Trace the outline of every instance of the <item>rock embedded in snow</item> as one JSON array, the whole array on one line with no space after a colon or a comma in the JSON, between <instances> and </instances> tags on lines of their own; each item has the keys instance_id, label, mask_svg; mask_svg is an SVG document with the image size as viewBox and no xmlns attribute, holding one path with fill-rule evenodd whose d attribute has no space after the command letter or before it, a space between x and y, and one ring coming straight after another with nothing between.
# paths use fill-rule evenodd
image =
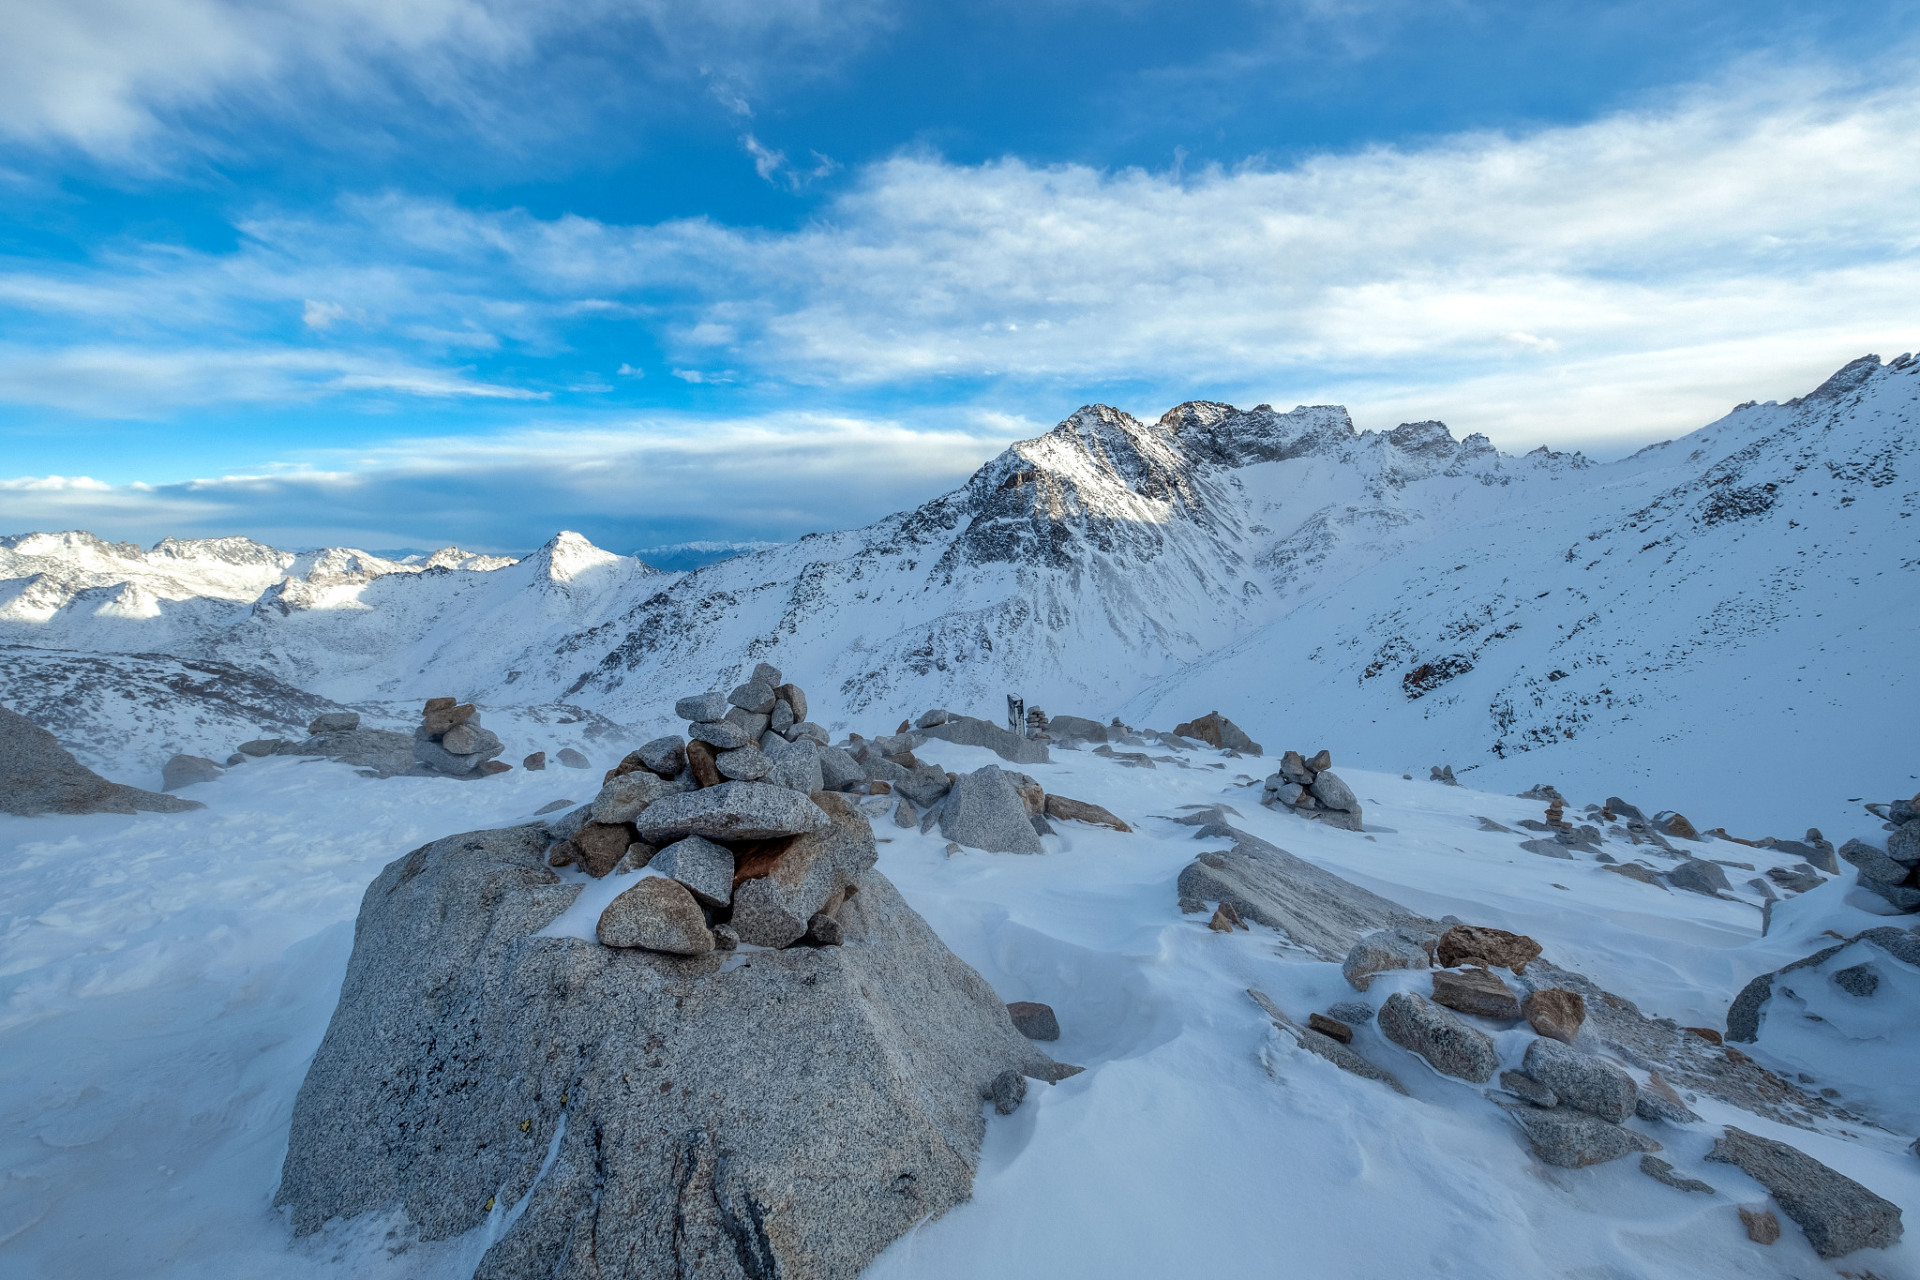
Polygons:
<instances>
[{"instance_id":1,"label":"rock embedded in snow","mask_svg":"<svg viewBox=\"0 0 1920 1280\"><path fill-rule=\"evenodd\" d=\"M1045 851L1027 819L1027 810L1011 776L997 766L988 765L958 778L945 800L939 819L943 836L966 847L997 853L1039 854Z\"/></svg>"},{"instance_id":2,"label":"rock embedded in snow","mask_svg":"<svg viewBox=\"0 0 1920 1280\"><path fill-rule=\"evenodd\" d=\"M1354 1036L1354 1031L1351 1025L1336 1018L1312 1011L1308 1017L1308 1028L1344 1044L1350 1044Z\"/></svg>"},{"instance_id":3,"label":"rock embedded in snow","mask_svg":"<svg viewBox=\"0 0 1920 1280\"><path fill-rule=\"evenodd\" d=\"M602 878L612 872L626 854L634 839L634 829L626 824L605 824L594 822L583 826L570 838L570 842L578 852L577 860L582 869L595 878Z\"/></svg>"},{"instance_id":4,"label":"rock embedded in snow","mask_svg":"<svg viewBox=\"0 0 1920 1280\"><path fill-rule=\"evenodd\" d=\"M1435 1003L1462 1013L1499 1020L1515 1020L1521 1016L1521 1005L1514 993L1502 980L1488 970L1479 968L1470 968L1463 970L1435 970L1432 974L1432 999Z\"/></svg>"},{"instance_id":5,"label":"rock embedded in snow","mask_svg":"<svg viewBox=\"0 0 1920 1280\"><path fill-rule=\"evenodd\" d=\"M815 801L788 790L753 781L727 781L711 787L666 797L651 805L636 823L641 839L661 845L686 835L699 835L718 840L763 840L821 830L830 825L828 816Z\"/></svg>"},{"instance_id":6,"label":"rock embedded in snow","mask_svg":"<svg viewBox=\"0 0 1920 1280\"><path fill-rule=\"evenodd\" d=\"M261 758L276 754L277 749L283 744L284 740L280 739L255 739L240 744L237 750L252 757Z\"/></svg>"},{"instance_id":7,"label":"rock embedded in snow","mask_svg":"<svg viewBox=\"0 0 1920 1280\"><path fill-rule=\"evenodd\" d=\"M1178 736L1202 742L1217 749L1233 750L1243 754L1257 756L1262 754L1261 747L1230 720L1213 711L1192 721L1177 725L1172 732Z\"/></svg>"},{"instance_id":8,"label":"rock embedded in snow","mask_svg":"<svg viewBox=\"0 0 1920 1280\"><path fill-rule=\"evenodd\" d=\"M1715 863L1699 859L1689 859L1666 871L1665 879L1673 887L1710 896L1732 892L1723 869Z\"/></svg>"},{"instance_id":9,"label":"rock embedded in snow","mask_svg":"<svg viewBox=\"0 0 1920 1280\"><path fill-rule=\"evenodd\" d=\"M732 902L735 856L731 849L698 836L689 836L657 851L647 865L659 874L679 882L700 902L711 907L726 907Z\"/></svg>"},{"instance_id":10,"label":"rock embedded in snow","mask_svg":"<svg viewBox=\"0 0 1920 1280\"><path fill-rule=\"evenodd\" d=\"M1026 1078L1014 1069L1009 1069L996 1076L989 1087L988 1094L997 1114L1004 1116L1014 1114L1024 1100L1027 1090Z\"/></svg>"},{"instance_id":11,"label":"rock embedded in snow","mask_svg":"<svg viewBox=\"0 0 1920 1280\"><path fill-rule=\"evenodd\" d=\"M948 774L936 764L924 763L904 772L892 781L893 789L922 810L930 808L946 796L951 788Z\"/></svg>"},{"instance_id":12,"label":"rock embedded in snow","mask_svg":"<svg viewBox=\"0 0 1920 1280\"><path fill-rule=\"evenodd\" d=\"M1547 987L1530 990L1521 1002L1521 1010L1535 1033L1569 1045L1574 1045L1586 1016L1585 999L1579 993L1558 988Z\"/></svg>"},{"instance_id":13,"label":"rock embedded in snow","mask_svg":"<svg viewBox=\"0 0 1920 1280\"><path fill-rule=\"evenodd\" d=\"M1778 1218L1769 1210L1738 1206L1738 1214L1749 1240L1762 1245L1772 1245L1780 1239L1781 1230Z\"/></svg>"},{"instance_id":14,"label":"rock embedded in snow","mask_svg":"<svg viewBox=\"0 0 1920 1280\"><path fill-rule=\"evenodd\" d=\"M1106 743L1110 737L1108 727L1090 719L1069 715L1054 716L1049 725L1050 736L1056 741L1081 741L1097 743ZM919 724L923 729L931 726L925 724ZM938 714L944 718L945 712L927 714Z\"/></svg>"},{"instance_id":15,"label":"rock embedded in snow","mask_svg":"<svg viewBox=\"0 0 1920 1280\"><path fill-rule=\"evenodd\" d=\"M1431 967L1432 959L1428 949L1421 940L1398 930L1389 929L1375 931L1361 936L1351 947L1342 962L1342 976L1358 991L1368 990L1375 975L1392 970L1412 969L1423 970Z\"/></svg>"},{"instance_id":16,"label":"rock embedded in snow","mask_svg":"<svg viewBox=\"0 0 1920 1280\"><path fill-rule=\"evenodd\" d=\"M564 747L557 754L558 761L565 767L580 769L590 768L590 761L586 756L574 748Z\"/></svg>"},{"instance_id":17,"label":"rock embedded in snow","mask_svg":"<svg viewBox=\"0 0 1920 1280\"><path fill-rule=\"evenodd\" d=\"M1655 1070L1650 1070L1648 1083L1640 1086L1635 1106L1635 1115L1644 1120L1680 1126L1700 1122L1700 1117L1692 1111L1674 1088Z\"/></svg>"},{"instance_id":18,"label":"rock embedded in snow","mask_svg":"<svg viewBox=\"0 0 1920 1280\"><path fill-rule=\"evenodd\" d=\"M310 736L316 736L326 733L351 731L359 728L361 719L357 712L327 712L315 717L309 722L307 729Z\"/></svg>"},{"instance_id":19,"label":"rock embedded in snow","mask_svg":"<svg viewBox=\"0 0 1920 1280\"><path fill-rule=\"evenodd\" d=\"M921 816L911 800L903 797L899 801L893 812L893 820L896 826L909 829L915 828L920 824Z\"/></svg>"},{"instance_id":20,"label":"rock embedded in snow","mask_svg":"<svg viewBox=\"0 0 1920 1280\"><path fill-rule=\"evenodd\" d=\"M48 731L10 709L0 705L0 812L17 815L108 813L131 814L139 811L172 813L204 808L203 803L110 782L79 763Z\"/></svg>"},{"instance_id":21,"label":"rock embedded in snow","mask_svg":"<svg viewBox=\"0 0 1920 1280\"><path fill-rule=\"evenodd\" d=\"M1216 932L1230 933L1240 930L1246 930L1250 928L1242 919L1232 903L1223 901L1217 907L1208 924L1209 929Z\"/></svg>"},{"instance_id":22,"label":"rock embedded in snow","mask_svg":"<svg viewBox=\"0 0 1920 1280\"><path fill-rule=\"evenodd\" d=\"M1499 1076L1499 1084L1501 1088L1534 1105L1543 1108L1551 1108L1558 1105L1558 1097L1550 1088L1522 1072L1515 1070L1502 1070Z\"/></svg>"},{"instance_id":23,"label":"rock embedded in snow","mask_svg":"<svg viewBox=\"0 0 1920 1280\"><path fill-rule=\"evenodd\" d=\"M523 759L522 768L528 771L544 771L546 767L546 752L538 751L530 754Z\"/></svg>"},{"instance_id":24,"label":"rock embedded in snow","mask_svg":"<svg viewBox=\"0 0 1920 1280\"><path fill-rule=\"evenodd\" d=\"M1801 1228L1817 1254L1824 1259L1839 1258L1862 1248L1889 1248L1901 1240L1903 1232L1901 1208L1794 1147L1728 1126L1706 1159L1735 1165L1765 1187L1786 1212Z\"/></svg>"},{"instance_id":25,"label":"rock embedded in snow","mask_svg":"<svg viewBox=\"0 0 1920 1280\"><path fill-rule=\"evenodd\" d=\"M1011 763L1027 764L1048 763L1050 758L1046 745L1023 737L990 722L963 716L957 716L923 731L923 737L947 741L960 745L984 747Z\"/></svg>"},{"instance_id":26,"label":"rock embedded in snow","mask_svg":"<svg viewBox=\"0 0 1920 1280\"><path fill-rule=\"evenodd\" d=\"M207 758L177 753L167 761L162 770L163 790L169 792L175 791L187 786L213 781L223 776L224 770L215 762Z\"/></svg>"},{"instance_id":27,"label":"rock embedded in snow","mask_svg":"<svg viewBox=\"0 0 1920 1280\"><path fill-rule=\"evenodd\" d=\"M1047 1042L1056 1041L1060 1038L1060 1029L1055 1012L1050 1006L1043 1003L1030 1001L1018 1001L1007 1004L1006 1008L1016 1030L1030 1040Z\"/></svg>"},{"instance_id":28,"label":"rock embedded in snow","mask_svg":"<svg viewBox=\"0 0 1920 1280\"><path fill-rule=\"evenodd\" d=\"M1672 1188L1691 1193L1715 1194L1715 1189L1705 1182L1677 1174L1671 1164L1650 1154L1642 1155L1639 1166L1644 1174Z\"/></svg>"},{"instance_id":29,"label":"rock embedded in snow","mask_svg":"<svg viewBox=\"0 0 1920 1280\"><path fill-rule=\"evenodd\" d=\"M1364 1025L1372 1020L1375 1014L1372 1006L1364 1002L1348 1000L1335 1003L1329 1006L1327 1012L1330 1017L1350 1026Z\"/></svg>"},{"instance_id":30,"label":"rock embedded in snow","mask_svg":"<svg viewBox=\"0 0 1920 1280\"><path fill-rule=\"evenodd\" d=\"M1607 1162L1638 1152L1647 1153L1662 1150L1661 1144L1635 1131L1582 1112L1561 1107L1542 1109L1523 1102L1503 1106L1528 1137L1534 1152L1544 1163L1562 1168L1579 1168Z\"/></svg>"},{"instance_id":31,"label":"rock embedded in snow","mask_svg":"<svg viewBox=\"0 0 1920 1280\"><path fill-rule=\"evenodd\" d=\"M1606 864L1601 869L1665 890L1669 888L1653 868L1637 862Z\"/></svg>"},{"instance_id":32,"label":"rock embedded in snow","mask_svg":"<svg viewBox=\"0 0 1920 1280\"><path fill-rule=\"evenodd\" d=\"M1553 1092L1561 1105L1592 1114L1612 1124L1621 1124L1634 1110L1639 1091L1632 1077L1616 1065L1548 1038L1538 1036L1530 1043L1523 1058L1521 1071Z\"/></svg>"},{"instance_id":33,"label":"rock embedded in snow","mask_svg":"<svg viewBox=\"0 0 1920 1280\"><path fill-rule=\"evenodd\" d=\"M615 948L636 948L689 957L714 951L714 941L701 908L688 888L677 879L647 876L621 893L603 910L596 927L596 936L603 945Z\"/></svg>"},{"instance_id":34,"label":"rock embedded in snow","mask_svg":"<svg viewBox=\"0 0 1920 1280\"><path fill-rule=\"evenodd\" d=\"M1433 1004L1419 995L1404 991L1391 994L1377 1014L1378 1025L1387 1038L1426 1059L1436 1071L1474 1083L1486 1083L1498 1068L1498 1055L1489 1036L1461 1020L1456 1014Z\"/></svg>"},{"instance_id":35,"label":"rock embedded in snow","mask_svg":"<svg viewBox=\"0 0 1920 1280\"><path fill-rule=\"evenodd\" d=\"M1523 973L1527 965L1541 954L1542 948L1532 938L1487 926L1455 925L1439 936L1435 951L1436 963L1442 967L1451 968L1467 964L1507 968L1517 974Z\"/></svg>"},{"instance_id":36,"label":"rock embedded in snow","mask_svg":"<svg viewBox=\"0 0 1920 1280\"><path fill-rule=\"evenodd\" d=\"M1057 820L1076 821L1094 825L1107 827L1120 832L1131 832L1132 828L1124 821L1105 808L1101 806L1055 794L1049 793L1045 795L1044 811L1047 817Z\"/></svg>"}]
</instances>

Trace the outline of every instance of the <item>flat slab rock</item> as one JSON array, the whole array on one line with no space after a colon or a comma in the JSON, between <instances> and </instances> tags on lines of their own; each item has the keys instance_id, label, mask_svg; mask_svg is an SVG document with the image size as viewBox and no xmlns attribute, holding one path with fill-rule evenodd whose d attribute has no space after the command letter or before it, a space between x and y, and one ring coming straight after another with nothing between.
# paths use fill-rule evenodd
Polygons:
<instances>
[{"instance_id":1,"label":"flat slab rock","mask_svg":"<svg viewBox=\"0 0 1920 1280\"><path fill-rule=\"evenodd\" d=\"M84 766L59 744L52 734L10 709L0 706L0 811L15 815L109 813L130 814L140 811L171 813L204 808L203 803L110 782Z\"/></svg>"},{"instance_id":2,"label":"flat slab rock","mask_svg":"<svg viewBox=\"0 0 1920 1280\"><path fill-rule=\"evenodd\" d=\"M1789 1145L1728 1127L1706 1159L1735 1165L1764 1186L1805 1233L1810 1244L1822 1258L1837 1258L1863 1248L1889 1248L1900 1241L1903 1233L1901 1208L1860 1184Z\"/></svg>"},{"instance_id":3,"label":"flat slab rock","mask_svg":"<svg viewBox=\"0 0 1920 1280\"><path fill-rule=\"evenodd\" d=\"M879 873L869 870L839 914L843 946L679 957L539 934L580 892L543 864L545 834L533 826L446 837L391 863L366 891L341 999L297 1099L278 1202L302 1235L333 1219L401 1209L425 1239L446 1239L484 1224L489 1204L528 1205L479 1263L479 1280L607 1280L612 1276L851 1280L896 1237L968 1198L986 1125L982 1104L1005 1073L1049 1080L1071 1073L1017 1033L992 987L952 954Z\"/></svg>"}]
</instances>

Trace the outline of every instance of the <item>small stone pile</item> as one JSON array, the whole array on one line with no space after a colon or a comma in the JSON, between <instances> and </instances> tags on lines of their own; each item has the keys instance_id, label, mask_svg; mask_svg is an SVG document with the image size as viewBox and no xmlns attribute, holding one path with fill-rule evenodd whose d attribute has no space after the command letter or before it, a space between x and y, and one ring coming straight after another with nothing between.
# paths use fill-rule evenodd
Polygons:
<instances>
[{"instance_id":1,"label":"small stone pile","mask_svg":"<svg viewBox=\"0 0 1920 1280\"><path fill-rule=\"evenodd\" d=\"M1309 760L1293 749L1285 752L1277 771L1264 780L1261 802L1269 807L1286 809L1299 815L1351 831L1362 831L1362 806L1356 795L1346 783L1331 772L1331 754L1324 748Z\"/></svg>"},{"instance_id":2,"label":"small stone pile","mask_svg":"<svg viewBox=\"0 0 1920 1280\"><path fill-rule=\"evenodd\" d=\"M459 703L453 697L436 697L425 702L421 725L414 731L413 754L416 765L412 773L470 779L511 771L512 766L495 758L506 749L498 736L482 726L477 710L472 703Z\"/></svg>"},{"instance_id":3,"label":"small stone pile","mask_svg":"<svg viewBox=\"0 0 1920 1280\"><path fill-rule=\"evenodd\" d=\"M1899 911L1905 913L1920 912L1920 793L1911 798L1869 807L1870 811L1885 818L1889 831L1883 850L1859 839L1849 839L1838 851L1838 856L1857 868L1857 885L1883 898Z\"/></svg>"}]
</instances>

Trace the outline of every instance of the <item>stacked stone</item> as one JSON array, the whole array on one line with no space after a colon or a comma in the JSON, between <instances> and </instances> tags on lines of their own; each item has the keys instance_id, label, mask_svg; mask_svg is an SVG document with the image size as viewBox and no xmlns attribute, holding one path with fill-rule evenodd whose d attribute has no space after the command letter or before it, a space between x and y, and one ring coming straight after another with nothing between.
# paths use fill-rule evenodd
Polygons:
<instances>
[{"instance_id":1,"label":"stacked stone","mask_svg":"<svg viewBox=\"0 0 1920 1280\"><path fill-rule=\"evenodd\" d=\"M1351 788L1331 772L1331 753L1324 748L1309 760L1293 749L1285 753L1277 771L1265 779L1261 802L1269 807L1286 809L1301 816L1353 831L1363 831L1361 804Z\"/></svg>"},{"instance_id":2,"label":"stacked stone","mask_svg":"<svg viewBox=\"0 0 1920 1280\"><path fill-rule=\"evenodd\" d=\"M450 696L428 699L423 709L422 722L413 735L414 774L472 779L510 771L512 766L496 759L506 748L497 735L482 726L474 704L462 704Z\"/></svg>"},{"instance_id":3,"label":"stacked stone","mask_svg":"<svg viewBox=\"0 0 1920 1280\"><path fill-rule=\"evenodd\" d=\"M1838 851L1838 856L1858 869L1858 886L1880 896L1902 913L1920 912L1920 793L1911 798L1871 807L1873 812L1885 817L1889 831L1883 850L1859 839L1849 839Z\"/></svg>"}]
</instances>

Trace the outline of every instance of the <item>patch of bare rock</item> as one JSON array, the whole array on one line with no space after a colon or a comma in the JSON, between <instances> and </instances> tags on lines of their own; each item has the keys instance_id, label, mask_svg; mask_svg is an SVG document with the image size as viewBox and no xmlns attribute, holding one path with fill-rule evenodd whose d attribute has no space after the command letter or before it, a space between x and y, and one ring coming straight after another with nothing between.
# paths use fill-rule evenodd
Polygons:
<instances>
[{"instance_id":1,"label":"patch of bare rock","mask_svg":"<svg viewBox=\"0 0 1920 1280\"><path fill-rule=\"evenodd\" d=\"M6 707L0 707L0 812L16 815L159 812L170 813L206 807L199 802L111 782L79 763L48 731Z\"/></svg>"}]
</instances>

